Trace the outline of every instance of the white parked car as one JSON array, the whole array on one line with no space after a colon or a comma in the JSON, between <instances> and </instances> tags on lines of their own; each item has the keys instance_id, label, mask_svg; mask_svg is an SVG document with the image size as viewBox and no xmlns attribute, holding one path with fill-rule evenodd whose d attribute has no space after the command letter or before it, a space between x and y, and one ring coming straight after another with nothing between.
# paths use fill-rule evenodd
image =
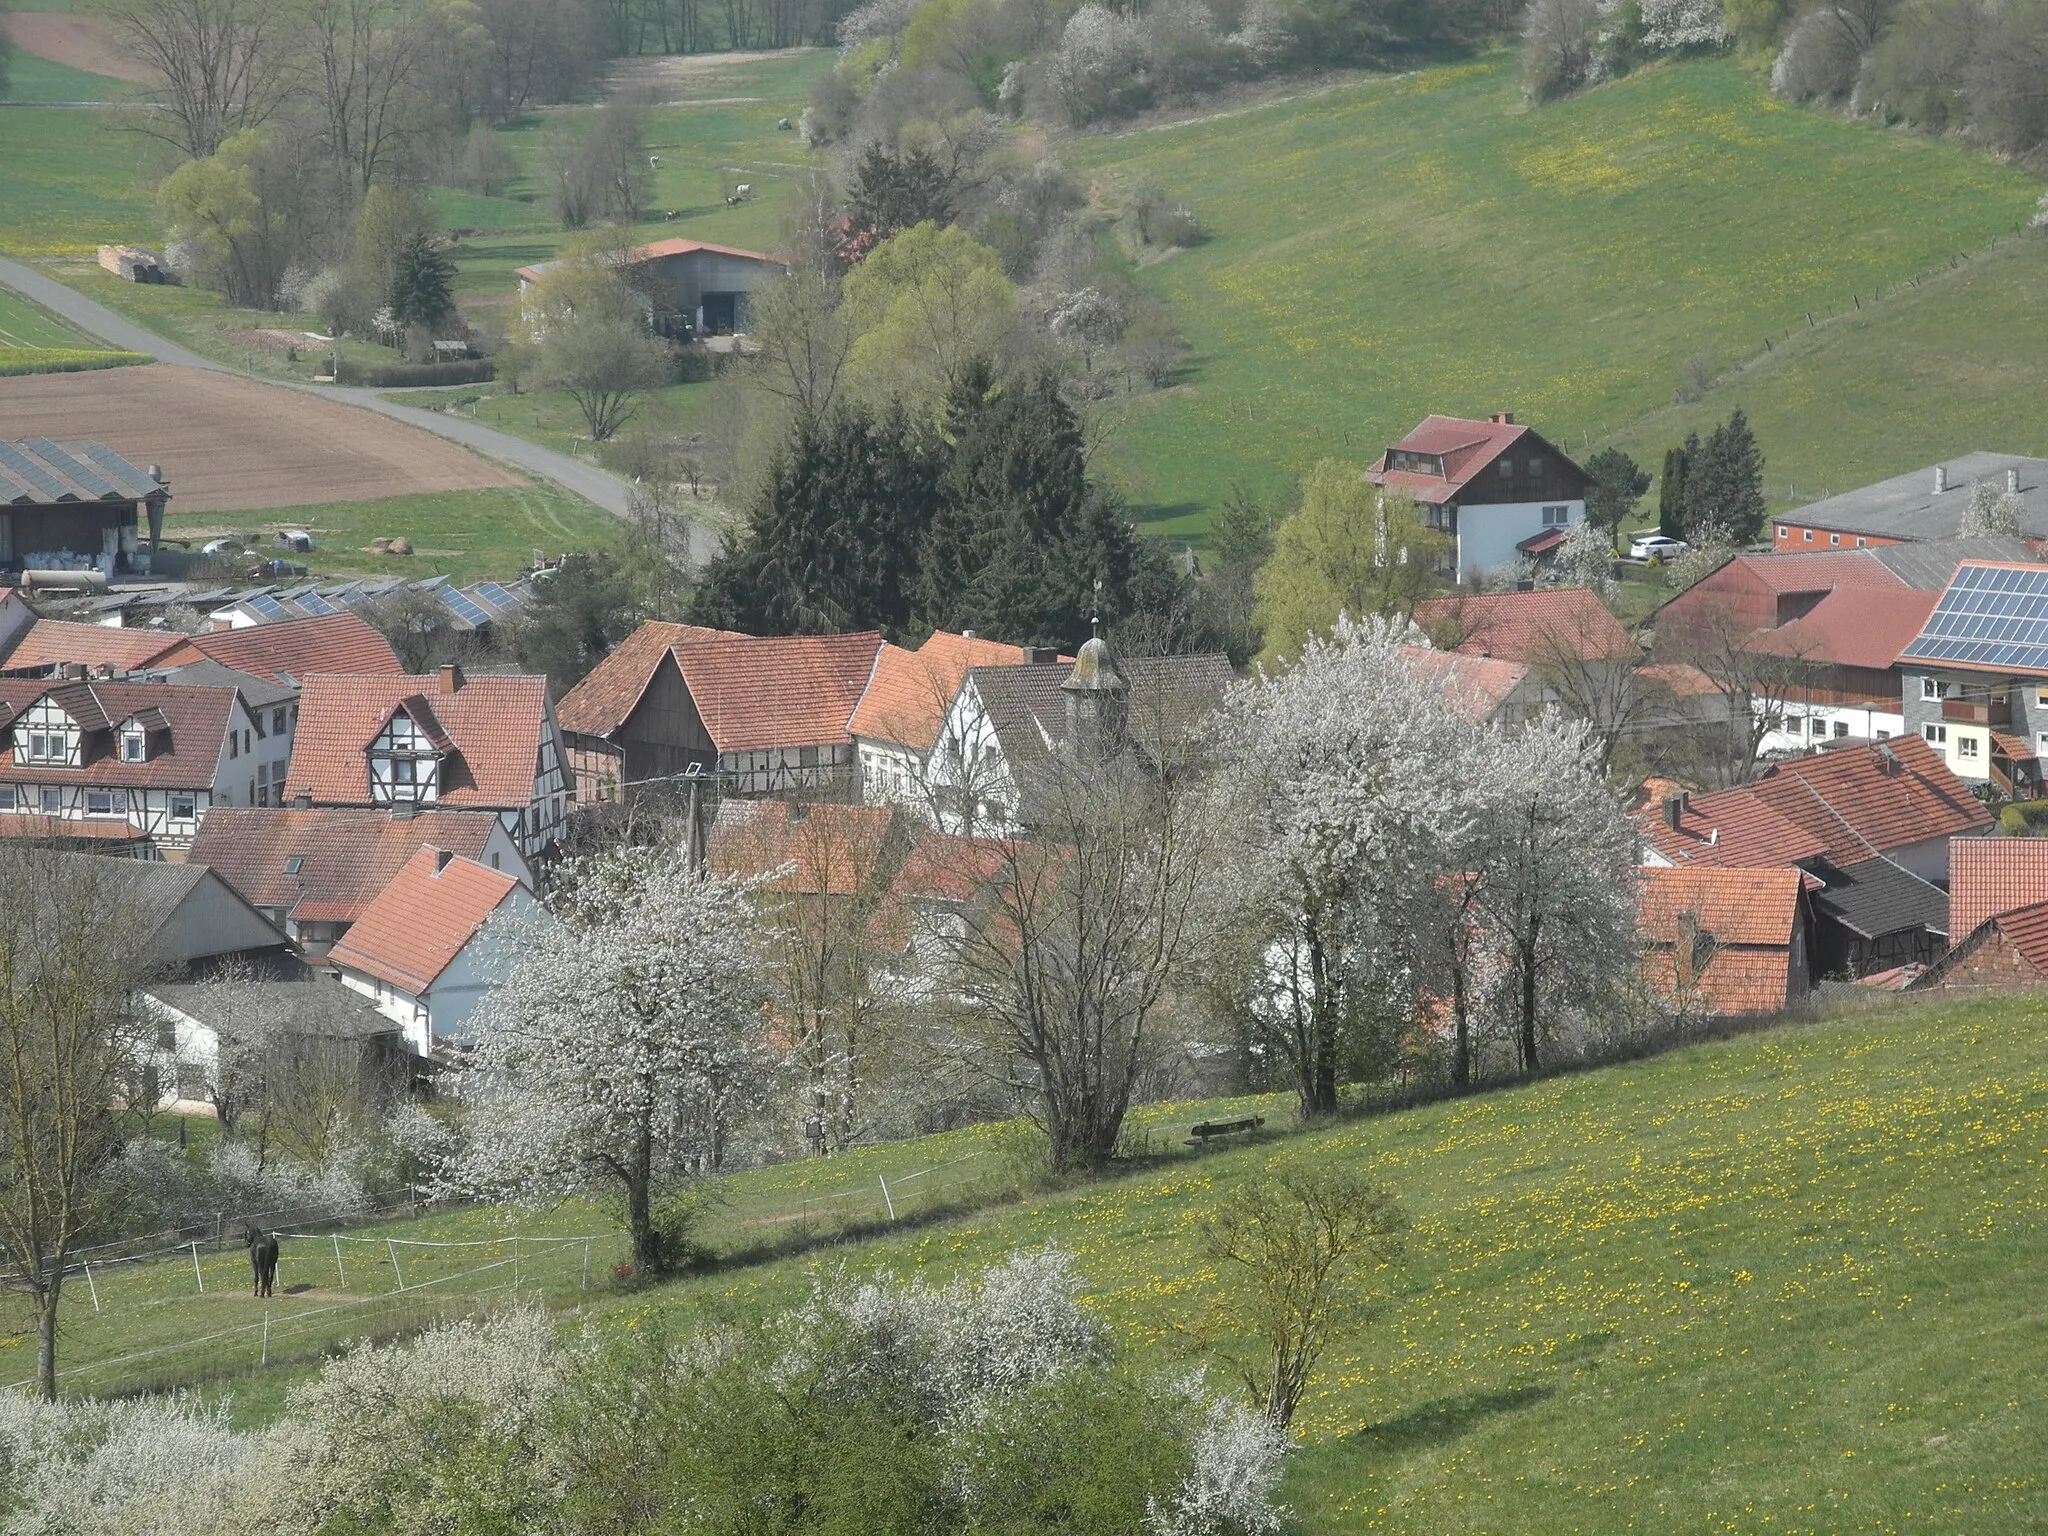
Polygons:
<instances>
[{"instance_id":1,"label":"white parked car","mask_svg":"<svg viewBox=\"0 0 2048 1536\"><path fill-rule=\"evenodd\" d=\"M1646 560L1653 557L1666 561L1686 552L1690 546L1683 541L1667 537L1656 531L1635 536L1628 547L1631 559Z\"/></svg>"}]
</instances>

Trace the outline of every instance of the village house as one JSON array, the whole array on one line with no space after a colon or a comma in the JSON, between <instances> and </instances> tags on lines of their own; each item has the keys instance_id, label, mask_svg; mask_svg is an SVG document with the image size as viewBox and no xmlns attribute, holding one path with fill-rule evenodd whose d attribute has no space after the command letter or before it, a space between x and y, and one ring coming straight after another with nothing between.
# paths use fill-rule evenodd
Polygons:
<instances>
[{"instance_id":1,"label":"village house","mask_svg":"<svg viewBox=\"0 0 2048 1536\"><path fill-rule=\"evenodd\" d=\"M254 713L234 686L193 686L81 678L0 680L0 729L5 731L5 753L0 755L0 835L85 844L145 858L181 859L198 832L201 820L215 805L253 805L282 745L259 733Z\"/></svg>"},{"instance_id":2,"label":"village house","mask_svg":"<svg viewBox=\"0 0 2048 1536\"><path fill-rule=\"evenodd\" d=\"M1646 869L1639 897L1638 931L1643 947L1643 973L1646 986L1676 1010L1708 1017L1771 1016L1799 1003L1809 994L1813 982L1808 935L1811 920L1802 872L1794 867L1755 869L1704 867Z\"/></svg>"},{"instance_id":3,"label":"village house","mask_svg":"<svg viewBox=\"0 0 2048 1536\"><path fill-rule=\"evenodd\" d=\"M882 643L879 633L758 638L676 626L644 625L562 700L562 714L577 768L579 804L608 799L636 786L713 774L722 795L853 795L855 757L849 722L869 684Z\"/></svg>"},{"instance_id":4,"label":"village house","mask_svg":"<svg viewBox=\"0 0 2048 1536\"><path fill-rule=\"evenodd\" d=\"M1172 738L1190 734L1219 701L1235 675L1226 657L1216 654L1115 658L1100 638L1088 641L1074 661L969 668L942 727L929 769L931 794L941 830L971 836L1013 837L1025 834L1036 817L1031 794L1034 770L1052 753L1067 747L1092 753L1130 749L1154 753L1172 749Z\"/></svg>"},{"instance_id":5,"label":"village house","mask_svg":"<svg viewBox=\"0 0 2048 1536\"><path fill-rule=\"evenodd\" d=\"M1971 560L2025 560L2026 546L2015 539L1989 538L1781 555L1737 555L1652 615L1658 658L1674 662L1705 662L1746 689L1765 729L1759 749L1767 754L1798 753L1836 740L1887 740L1909 729L1900 701L1905 682L1900 654L1917 634L1961 564Z\"/></svg>"},{"instance_id":6,"label":"village house","mask_svg":"<svg viewBox=\"0 0 2048 1536\"><path fill-rule=\"evenodd\" d=\"M1055 663L1055 650L1001 644L972 635L934 631L915 652L889 643L879 649L872 676L848 725L855 746L862 797L870 804L901 804L936 825L936 814L931 795L931 762L963 681L970 667Z\"/></svg>"},{"instance_id":7,"label":"village house","mask_svg":"<svg viewBox=\"0 0 2048 1536\"><path fill-rule=\"evenodd\" d=\"M1426 646L1405 645L1400 648L1402 658L1416 677L1441 690L1447 703L1464 716L1482 725L1520 726L1557 698L1527 663L1434 649Z\"/></svg>"},{"instance_id":8,"label":"village house","mask_svg":"<svg viewBox=\"0 0 2048 1536\"><path fill-rule=\"evenodd\" d=\"M1958 776L2016 799L2033 799L2043 791L2042 757L2048 753L2048 564L1970 561L1957 568L1935 607L1900 654L1902 711L1906 726L1939 753Z\"/></svg>"},{"instance_id":9,"label":"village house","mask_svg":"<svg viewBox=\"0 0 2048 1536\"><path fill-rule=\"evenodd\" d=\"M211 630L188 636L174 636L175 646L158 654L150 664L159 668L174 668L205 661L279 681L298 683L315 674L399 674L405 672L386 638L357 615L343 612L321 616L279 621L248 628ZM143 631L115 631L119 633L147 633Z\"/></svg>"},{"instance_id":10,"label":"village house","mask_svg":"<svg viewBox=\"0 0 2048 1536\"><path fill-rule=\"evenodd\" d=\"M1937 958L1950 938L1946 889L1953 841L1986 836L1995 824L1990 814L1926 744L1911 736L1775 764L1752 785L1700 795L1672 794L1638 817L1646 838L1645 866L1652 868L1797 866L1808 874L1815 922L1814 966L1819 974L1854 976Z\"/></svg>"},{"instance_id":11,"label":"village house","mask_svg":"<svg viewBox=\"0 0 2048 1536\"><path fill-rule=\"evenodd\" d=\"M0 668L15 676L47 675L69 665L124 673L142 670L183 643L185 637L175 631L134 629L37 617L19 631L0 653Z\"/></svg>"},{"instance_id":12,"label":"village house","mask_svg":"<svg viewBox=\"0 0 2048 1536\"><path fill-rule=\"evenodd\" d=\"M0 442L0 568L19 570L96 570L104 581L119 571L147 571L160 537L170 489L157 465L143 472L104 444L95 442L60 443L37 438Z\"/></svg>"},{"instance_id":13,"label":"village house","mask_svg":"<svg viewBox=\"0 0 2048 1536\"><path fill-rule=\"evenodd\" d=\"M1985 838L1958 842L1952 850L1948 925L1953 947L1909 983L1911 989L1968 992L2027 990L2048 986L2048 840L2025 838Z\"/></svg>"},{"instance_id":14,"label":"village house","mask_svg":"<svg viewBox=\"0 0 2048 1536\"><path fill-rule=\"evenodd\" d=\"M512 962L517 919L536 910L535 898L512 875L440 849L422 847L363 910L326 959L344 984L372 1000L379 1011L399 1024L409 1048L423 1056L462 1038L472 1015Z\"/></svg>"},{"instance_id":15,"label":"village house","mask_svg":"<svg viewBox=\"0 0 2048 1536\"><path fill-rule=\"evenodd\" d=\"M2026 539L2048 538L2048 460L1979 451L1807 504L1773 520L1772 547L1781 552L1828 548L1882 547L1901 543L1955 539L1974 488L1981 482L1997 493L2016 496L2022 509L2019 528Z\"/></svg>"},{"instance_id":16,"label":"village house","mask_svg":"<svg viewBox=\"0 0 2048 1536\"><path fill-rule=\"evenodd\" d=\"M149 970L174 976L232 957L255 964L283 957L287 950L281 935L220 876L197 862L174 864L78 852L61 856L97 872L108 900L118 903L138 952Z\"/></svg>"},{"instance_id":17,"label":"village house","mask_svg":"<svg viewBox=\"0 0 2048 1536\"><path fill-rule=\"evenodd\" d=\"M211 867L310 959L320 959L406 864L424 846L443 849L510 875L530 891L535 887L531 869L514 836L492 811L432 809L397 815L392 809L216 809L204 822L188 857Z\"/></svg>"},{"instance_id":18,"label":"village house","mask_svg":"<svg viewBox=\"0 0 2048 1536\"><path fill-rule=\"evenodd\" d=\"M1367 472L1373 484L1410 495L1421 506L1426 524L1453 537L1455 553L1448 572L1460 584L1476 582L1489 572L1551 554L1585 515L1586 476L1566 454L1506 412L1479 421L1432 415L1384 453Z\"/></svg>"},{"instance_id":19,"label":"village house","mask_svg":"<svg viewBox=\"0 0 2048 1536\"><path fill-rule=\"evenodd\" d=\"M431 675L321 675L306 679L301 701L302 714L286 781L286 802L300 809L349 805L404 813L432 808L491 811L529 860L561 837L569 795L564 748L544 677L528 675L466 675L452 663Z\"/></svg>"}]
</instances>

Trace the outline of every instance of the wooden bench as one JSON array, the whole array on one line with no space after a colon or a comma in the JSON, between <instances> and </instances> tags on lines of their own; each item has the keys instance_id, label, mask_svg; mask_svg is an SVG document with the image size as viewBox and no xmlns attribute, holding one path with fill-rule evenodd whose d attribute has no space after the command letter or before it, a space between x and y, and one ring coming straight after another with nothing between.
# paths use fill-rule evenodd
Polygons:
<instances>
[{"instance_id":1,"label":"wooden bench","mask_svg":"<svg viewBox=\"0 0 2048 1536\"><path fill-rule=\"evenodd\" d=\"M1263 1116L1255 1116L1236 1120L1224 1121L1207 1121L1198 1123L1191 1128L1191 1133L1185 1144L1197 1147L1204 1146L1221 1137L1254 1132L1262 1128L1265 1122Z\"/></svg>"}]
</instances>

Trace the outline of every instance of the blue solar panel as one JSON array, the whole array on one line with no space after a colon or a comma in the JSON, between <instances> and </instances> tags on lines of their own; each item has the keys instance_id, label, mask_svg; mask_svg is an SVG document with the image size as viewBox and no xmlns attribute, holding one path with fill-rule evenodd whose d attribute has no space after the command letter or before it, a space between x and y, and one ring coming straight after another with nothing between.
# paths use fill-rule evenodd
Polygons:
<instances>
[{"instance_id":1,"label":"blue solar panel","mask_svg":"<svg viewBox=\"0 0 2048 1536\"><path fill-rule=\"evenodd\" d=\"M1961 566L1919 635L1903 650L1902 659L1942 661L1963 665L2048 673L2048 568L1981 565Z\"/></svg>"},{"instance_id":2,"label":"blue solar panel","mask_svg":"<svg viewBox=\"0 0 2048 1536\"><path fill-rule=\"evenodd\" d=\"M459 618L473 626L483 626L492 623L492 615L458 591L451 588L444 588L437 594L448 608Z\"/></svg>"},{"instance_id":3,"label":"blue solar panel","mask_svg":"<svg viewBox=\"0 0 2048 1536\"><path fill-rule=\"evenodd\" d=\"M298 599L299 605L311 616L329 616L339 611L332 603L317 594L310 593Z\"/></svg>"},{"instance_id":4,"label":"blue solar panel","mask_svg":"<svg viewBox=\"0 0 2048 1536\"><path fill-rule=\"evenodd\" d=\"M265 595L258 595L248 600L247 606L262 618L273 621L286 619L291 616L288 610L275 598Z\"/></svg>"}]
</instances>

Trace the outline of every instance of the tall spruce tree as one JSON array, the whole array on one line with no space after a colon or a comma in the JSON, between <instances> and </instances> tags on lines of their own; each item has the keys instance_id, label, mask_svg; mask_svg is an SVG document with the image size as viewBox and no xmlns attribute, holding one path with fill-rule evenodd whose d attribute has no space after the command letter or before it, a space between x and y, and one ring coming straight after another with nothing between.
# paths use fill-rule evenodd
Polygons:
<instances>
[{"instance_id":1,"label":"tall spruce tree","mask_svg":"<svg viewBox=\"0 0 2048 1536\"><path fill-rule=\"evenodd\" d=\"M899 637L912 627L918 555L939 505L941 463L900 410L876 418L856 409L838 409L821 422L798 419L751 510L744 535L707 567L692 605L693 621L758 634L830 633L874 628Z\"/></svg>"},{"instance_id":2,"label":"tall spruce tree","mask_svg":"<svg viewBox=\"0 0 2048 1536\"><path fill-rule=\"evenodd\" d=\"M457 272L453 262L430 244L426 234L416 232L407 237L396 253L388 302L394 319L402 325L419 324L432 326L455 308L452 287Z\"/></svg>"},{"instance_id":3,"label":"tall spruce tree","mask_svg":"<svg viewBox=\"0 0 2048 1536\"><path fill-rule=\"evenodd\" d=\"M1691 465L1696 460L1700 447L1697 433L1689 433L1683 444L1667 449L1659 490L1659 530L1667 537L1683 539L1686 535L1684 488Z\"/></svg>"},{"instance_id":4,"label":"tall spruce tree","mask_svg":"<svg viewBox=\"0 0 2048 1536\"><path fill-rule=\"evenodd\" d=\"M1689 438L1690 458L1683 491L1683 514L1687 529L1697 532L1711 525L1726 531L1738 545L1752 542L1760 536L1766 516L1763 477L1764 460L1742 410L1737 407L1726 422L1715 428L1704 443L1695 447Z\"/></svg>"}]
</instances>

